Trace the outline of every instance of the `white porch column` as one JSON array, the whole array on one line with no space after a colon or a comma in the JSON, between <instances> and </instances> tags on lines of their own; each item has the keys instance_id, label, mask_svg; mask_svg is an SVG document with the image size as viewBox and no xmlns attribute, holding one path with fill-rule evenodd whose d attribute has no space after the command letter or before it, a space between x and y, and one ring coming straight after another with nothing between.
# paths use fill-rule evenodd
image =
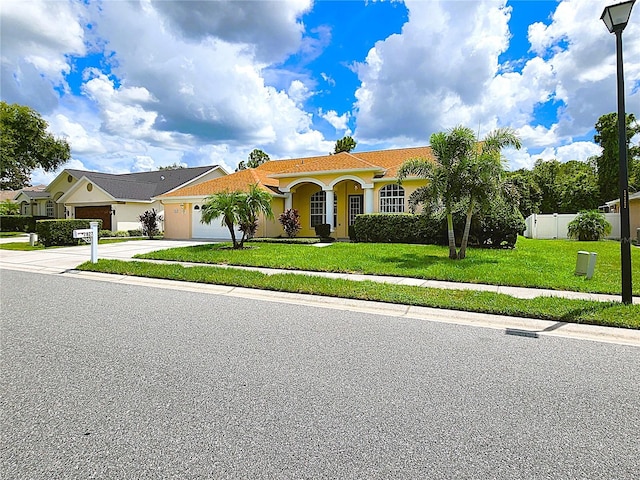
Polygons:
<instances>
[{"instance_id":1,"label":"white porch column","mask_svg":"<svg viewBox=\"0 0 640 480\"><path fill-rule=\"evenodd\" d=\"M364 193L365 214L369 214L374 213L374 193L373 186L369 187L365 186L363 189Z\"/></svg>"},{"instance_id":2,"label":"white porch column","mask_svg":"<svg viewBox=\"0 0 640 480\"><path fill-rule=\"evenodd\" d=\"M330 188L325 190L326 202L325 207L325 211L326 223L331 226L331 231L334 231L334 191Z\"/></svg>"},{"instance_id":3,"label":"white porch column","mask_svg":"<svg viewBox=\"0 0 640 480\"><path fill-rule=\"evenodd\" d=\"M292 193L290 192L286 192L284 193L285 197L285 211L291 209L292 209Z\"/></svg>"}]
</instances>

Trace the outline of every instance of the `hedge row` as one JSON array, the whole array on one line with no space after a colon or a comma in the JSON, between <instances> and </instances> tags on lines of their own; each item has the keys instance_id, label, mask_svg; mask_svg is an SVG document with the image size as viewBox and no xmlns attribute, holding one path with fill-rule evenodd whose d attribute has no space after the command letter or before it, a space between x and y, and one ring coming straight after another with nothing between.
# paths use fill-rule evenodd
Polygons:
<instances>
[{"instance_id":1,"label":"hedge row","mask_svg":"<svg viewBox=\"0 0 640 480\"><path fill-rule=\"evenodd\" d=\"M368 214L357 216L354 224L350 231L350 239L359 242L431 244L448 245L446 218L442 214L424 215L402 214ZM525 224L523 217L518 211L504 205L493 209L488 213L482 216L473 216L469 237L469 245L482 246L496 248L514 248L518 236L524 232ZM454 230L457 242L461 241L464 228L465 218L464 212L454 212Z\"/></svg>"},{"instance_id":2,"label":"hedge row","mask_svg":"<svg viewBox=\"0 0 640 480\"><path fill-rule=\"evenodd\" d=\"M0 218L0 231L5 232L35 232L37 220L49 218L45 216L37 216L11 215L2 215Z\"/></svg>"},{"instance_id":3,"label":"hedge row","mask_svg":"<svg viewBox=\"0 0 640 480\"><path fill-rule=\"evenodd\" d=\"M90 222L96 221L99 223L98 228L100 231L102 224L102 220L98 219L51 219L47 220L41 220L36 222L36 232L38 235L38 241L46 247L68 245L77 245L80 240L73 238L73 230L78 229L85 229L90 228Z\"/></svg>"}]
</instances>

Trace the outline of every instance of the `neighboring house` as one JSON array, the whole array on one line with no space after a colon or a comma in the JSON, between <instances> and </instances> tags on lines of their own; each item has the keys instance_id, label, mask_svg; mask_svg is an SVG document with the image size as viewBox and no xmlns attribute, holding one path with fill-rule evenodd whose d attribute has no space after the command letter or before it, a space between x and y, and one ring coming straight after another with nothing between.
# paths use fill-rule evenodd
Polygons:
<instances>
[{"instance_id":1,"label":"neighboring house","mask_svg":"<svg viewBox=\"0 0 640 480\"><path fill-rule=\"evenodd\" d=\"M37 211L34 215L44 215L56 218L81 218L102 219L102 228L113 231L139 229L140 225L138 218L144 212L153 208L161 214L163 208L160 202L151 198L178 188L203 182L226 175L226 171L218 165L124 174L112 174L71 169L65 169L46 187L45 191L35 196ZM30 205L27 201L32 192L21 192L15 200Z\"/></svg>"},{"instance_id":2,"label":"neighboring house","mask_svg":"<svg viewBox=\"0 0 640 480\"><path fill-rule=\"evenodd\" d=\"M630 227L631 238L638 238L637 233L640 228L640 192L636 192L629 195L629 205ZM619 213L620 200L616 199L605 204L609 212Z\"/></svg>"},{"instance_id":3,"label":"neighboring house","mask_svg":"<svg viewBox=\"0 0 640 480\"><path fill-rule=\"evenodd\" d=\"M410 194L426 182L421 179L406 179L401 187L397 182L397 170L404 161L413 158L434 158L429 147L412 148L364 152L344 152L333 155L285 160L269 161L257 167L239 171L224 177L180 188L156 197L164 205L165 219L165 237L178 239L191 238L229 238L228 229L217 220L208 225L201 224L201 210L207 196L218 193L237 190L247 192L250 184L255 184L271 194L275 220L260 219L256 236L267 237L283 235L283 230L277 219L283 211L292 208L299 210L302 228L298 236L315 236L314 225L327 223L331 225L334 238L348 238L348 226L353 224L357 215L365 213L402 213L408 211L408 199Z\"/></svg>"},{"instance_id":4,"label":"neighboring house","mask_svg":"<svg viewBox=\"0 0 640 480\"><path fill-rule=\"evenodd\" d=\"M50 197L45 191L46 185L38 185L31 187L27 187L21 190L11 192L12 194L9 199L20 205L20 215L45 216L55 217L52 211L52 203L49 201Z\"/></svg>"}]
</instances>

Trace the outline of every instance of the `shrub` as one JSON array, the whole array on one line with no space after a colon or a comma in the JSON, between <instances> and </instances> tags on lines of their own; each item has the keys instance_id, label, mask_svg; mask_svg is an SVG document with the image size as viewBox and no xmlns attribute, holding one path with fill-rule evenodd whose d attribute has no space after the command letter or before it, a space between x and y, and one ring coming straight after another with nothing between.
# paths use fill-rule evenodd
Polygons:
<instances>
[{"instance_id":1,"label":"shrub","mask_svg":"<svg viewBox=\"0 0 640 480\"><path fill-rule=\"evenodd\" d=\"M611 226L606 220L603 214L595 210L588 211L584 210L579 212L577 216L568 224L568 236L579 241L597 241L607 236L611 231Z\"/></svg>"},{"instance_id":2,"label":"shrub","mask_svg":"<svg viewBox=\"0 0 640 480\"><path fill-rule=\"evenodd\" d=\"M0 202L0 216L8 215L13 216L20 214L20 204L15 203L8 199Z\"/></svg>"},{"instance_id":3,"label":"shrub","mask_svg":"<svg viewBox=\"0 0 640 480\"><path fill-rule=\"evenodd\" d=\"M114 235L116 236L114 237L128 237L129 235L130 234L126 231L122 231L116 231Z\"/></svg>"},{"instance_id":4,"label":"shrub","mask_svg":"<svg viewBox=\"0 0 640 480\"><path fill-rule=\"evenodd\" d=\"M142 225L142 231L143 235L148 236L150 239L159 234L160 232L158 228L158 222L162 220L162 218L154 208L150 210L146 211L138 217L138 218Z\"/></svg>"},{"instance_id":5,"label":"shrub","mask_svg":"<svg viewBox=\"0 0 640 480\"><path fill-rule=\"evenodd\" d=\"M131 237L136 237L144 235L141 229L134 229L132 230L128 230L128 235Z\"/></svg>"},{"instance_id":6,"label":"shrub","mask_svg":"<svg viewBox=\"0 0 640 480\"><path fill-rule=\"evenodd\" d=\"M523 234L526 226L523 216L515 205L509 204L506 201L500 200L493 203L490 210L482 214L477 215L472 223L472 227L470 233L470 244L484 246L494 248L513 248L516 243L518 235Z\"/></svg>"},{"instance_id":7,"label":"shrub","mask_svg":"<svg viewBox=\"0 0 640 480\"><path fill-rule=\"evenodd\" d=\"M444 219L436 215L392 214L366 214L357 216L353 228L353 238L350 232L350 238L361 242L392 243L414 243L431 244L438 243L438 239ZM443 238L446 239L446 223Z\"/></svg>"},{"instance_id":8,"label":"shrub","mask_svg":"<svg viewBox=\"0 0 640 480\"><path fill-rule=\"evenodd\" d=\"M330 224L319 224L314 227L316 235L323 239L326 239L330 238L331 228Z\"/></svg>"},{"instance_id":9,"label":"shrub","mask_svg":"<svg viewBox=\"0 0 640 480\"><path fill-rule=\"evenodd\" d=\"M286 235L290 238L294 238L301 229L299 213L297 209L288 209L280 215L278 219L281 224L282 225Z\"/></svg>"},{"instance_id":10,"label":"shrub","mask_svg":"<svg viewBox=\"0 0 640 480\"><path fill-rule=\"evenodd\" d=\"M410 214L374 214L358 215L354 224L353 233L355 241L364 242L389 243L411 243L444 245L448 244L446 219L443 212L437 212L416 215ZM515 245L518 235L524 231L525 225L523 217L515 207L504 202L497 202L488 212L474 216L469 236L469 245L484 246L495 248L511 248ZM464 229L466 209L463 205L453 211L455 237L460 240Z\"/></svg>"},{"instance_id":11,"label":"shrub","mask_svg":"<svg viewBox=\"0 0 640 480\"><path fill-rule=\"evenodd\" d=\"M80 240L73 238L73 230L78 229L85 229L90 228L90 222L95 221L99 222L98 229L99 231L102 224L102 220L80 219L51 219L47 220L40 220L36 222L36 232L38 235L38 240L46 247L52 246L73 245L77 245Z\"/></svg>"},{"instance_id":12,"label":"shrub","mask_svg":"<svg viewBox=\"0 0 640 480\"><path fill-rule=\"evenodd\" d=\"M10 215L8 216L0 216L0 231L7 232L35 232L36 228L36 220L48 218L49 217L35 216Z\"/></svg>"},{"instance_id":13,"label":"shrub","mask_svg":"<svg viewBox=\"0 0 640 480\"><path fill-rule=\"evenodd\" d=\"M111 230L103 229L104 230L99 230L99 236L100 238L105 237L113 237L114 235L112 231Z\"/></svg>"}]
</instances>

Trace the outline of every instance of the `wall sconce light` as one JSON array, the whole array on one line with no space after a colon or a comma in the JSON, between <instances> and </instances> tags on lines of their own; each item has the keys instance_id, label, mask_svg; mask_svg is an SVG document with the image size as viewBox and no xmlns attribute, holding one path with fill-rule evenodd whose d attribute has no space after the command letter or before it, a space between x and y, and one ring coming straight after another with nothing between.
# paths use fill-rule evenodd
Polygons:
<instances>
[{"instance_id":1,"label":"wall sconce light","mask_svg":"<svg viewBox=\"0 0 640 480\"><path fill-rule=\"evenodd\" d=\"M111 209L111 214L114 215L116 214L116 210L115 209Z\"/></svg>"},{"instance_id":2,"label":"wall sconce light","mask_svg":"<svg viewBox=\"0 0 640 480\"><path fill-rule=\"evenodd\" d=\"M185 207L184 203L182 203L181 202L180 207L183 211L185 208Z\"/></svg>"}]
</instances>

